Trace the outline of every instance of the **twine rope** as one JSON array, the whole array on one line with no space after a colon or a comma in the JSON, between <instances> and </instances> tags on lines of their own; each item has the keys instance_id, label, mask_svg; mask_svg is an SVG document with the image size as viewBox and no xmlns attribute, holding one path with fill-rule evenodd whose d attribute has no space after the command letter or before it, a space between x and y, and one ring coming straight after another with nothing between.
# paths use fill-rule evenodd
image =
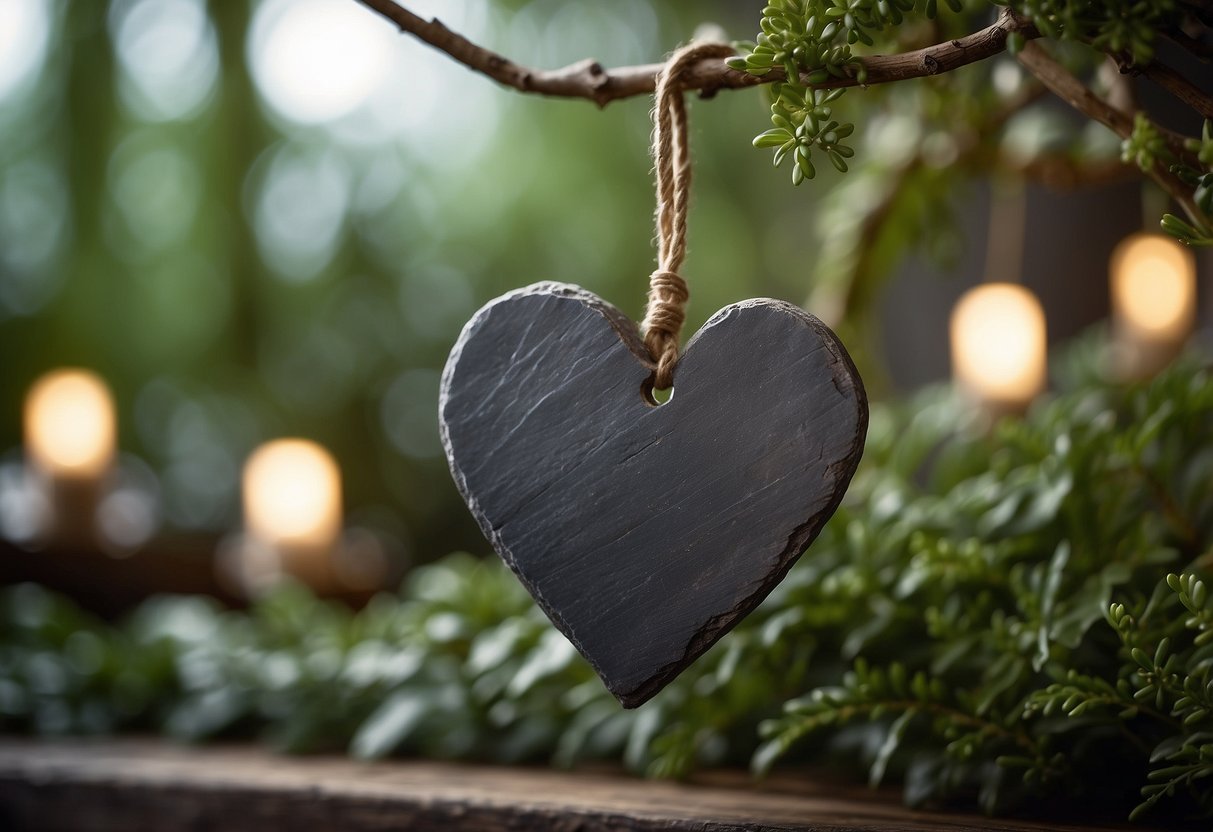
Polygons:
<instances>
[{"instance_id":1,"label":"twine rope","mask_svg":"<svg viewBox=\"0 0 1213 832\"><path fill-rule=\"evenodd\" d=\"M655 364L654 389L664 390L672 386L674 369L679 356L680 335L689 294L686 282L678 273L686 256L687 216L692 175L689 155L687 117L682 74L688 66L703 58L726 57L735 53L732 47L717 43L692 43L677 50L666 63L657 81L653 116L654 126L652 149L655 166L657 205L656 211L657 269L650 275L648 301L643 326L645 344Z\"/></svg>"}]
</instances>

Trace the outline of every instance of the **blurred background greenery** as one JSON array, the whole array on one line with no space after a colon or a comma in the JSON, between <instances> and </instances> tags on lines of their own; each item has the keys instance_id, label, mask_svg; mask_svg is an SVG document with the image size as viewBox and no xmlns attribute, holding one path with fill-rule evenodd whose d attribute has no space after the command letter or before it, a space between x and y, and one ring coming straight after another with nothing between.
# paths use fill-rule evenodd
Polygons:
<instances>
[{"instance_id":1,"label":"blurred background greenery","mask_svg":"<svg viewBox=\"0 0 1213 832\"><path fill-rule=\"evenodd\" d=\"M331 449L341 464L350 515L385 527L425 559L462 546L483 547L447 475L436 424L439 371L460 327L479 305L503 291L545 278L579 282L639 316L652 259L647 100L634 99L600 111L585 102L554 102L513 95L405 37L351 0L278 1L116 0L112 3L6 0L0 10L0 351L0 449L20 445L21 396L36 376L58 365L90 366L112 384L119 411L120 445L146 460L159 476L168 524L177 529L219 531L239 522L239 466L256 443L281 434L312 437ZM693 327L726 302L753 295L802 296L804 280L778 261L791 247L781 243L766 263L764 220L802 203L804 196L774 184L767 161L747 147L762 106L756 96L726 95L697 111L696 153L703 185L695 200ZM760 5L628 2L602 5L553 2L411 4L492 47L550 66L594 55L609 64L647 62L693 31L709 11L742 33L754 25Z\"/></svg>"},{"instance_id":2,"label":"blurred background greenery","mask_svg":"<svg viewBox=\"0 0 1213 832\"><path fill-rule=\"evenodd\" d=\"M451 483L437 433L438 375L464 321L499 293L545 279L579 283L639 319L653 257L649 100L639 96L601 109L512 93L404 36L353 0L0 0L0 728L44 733L154 730L189 739L259 733L294 751L346 748L364 757L394 753L571 763L580 758L623 759L632 770L671 777L701 766L821 752L864 761L872 778L904 778L911 803L959 796L990 811L1069 804L1115 812L1175 787L1155 781L1139 795L1153 748L1160 767L1206 754L1193 782L1207 776L1213 603L1196 583L1209 578L1213 385L1207 372L1212 294L1180 292L1176 350L1189 338L1187 359L1146 384L1108 384L1128 330L1072 338L1109 315L1108 255L1165 209L1120 160L1120 142L1034 87L1009 55L949 75L846 93L838 117L856 123L854 167L797 187L748 144L769 121L762 90L723 93L691 105L696 181L685 270L693 294L687 333L723 305L755 295L799 301L838 329L876 399L864 462L845 503L807 556L756 613L650 704L622 712L498 560L455 554L409 575L401 592L349 597L359 613L292 583L253 601L247 614L220 602L242 602L214 579L215 553L253 558L261 549L227 547L243 523L257 542L325 558L381 545L397 566L357 590L394 587L404 566L438 560L449 551L489 551ZM763 4L756 0L414 0L404 3L534 67L549 68L592 56L608 66L654 62L707 22L737 40L753 37ZM1047 313L1052 377L1023 418L978 428L984 414L949 386L949 311L969 286L989 281L1023 282ZM107 381L123 457L89 472L99 487L78 499L64 469L48 474L24 439L22 405L31 384L56 367L89 367ZM344 517L319 530L323 547L266 535L241 516L242 468L268 439L311 437L341 465ZM1153 120L1197 136L1195 116L1143 82L1099 70L1103 55L1050 46L1103 95L1136 95ZM997 7L984 0L890 31L885 52L938 43L991 23ZM125 538L54 536L32 553L36 496L56 504L59 534L119 505ZM1035 317L977 335L1044 364ZM299 507L269 502L289 523L334 509L325 475ZM114 627L77 608L130 615ZM259 491L290 492L290 468ZM1207 86L1208 70L1174 64Z\"/></svg>"},{"instance_id":3,"label":"blurred background greenery","mask_svg":"<svg viewBox=\"0 0 1213 832\"><path fill-rule=\"evenodd\" d=\"M480 304L507 290L546 278L579 283L639 318L653 258L648 99L640 97L599 109L583 101L552 101L508 92L404 36L352 0L114 0L3 0L0 13L0 447L20 461L22 395L37 376L62 364L90 367L111 383L118 408L120 447L147 463L169 529L213 534L238 526L240 465L255 444L280 435L309 436L331 449L342 467L348 520L377 529L416 562L460 548L486 549L446 473L436 422L439 370L462 324ZM988 190L960 188L997 166L983 156L958 166L946 130L980 124L993 101L1021 83L1012 63L996 62L943 82L978 104L941 107L924 83L864 99L882 115L861 133L860 164L842 189L832 172L797 190L748 143L764 124L765 100L760 92L724 93L692 107L696 185L688 266L693 295L688 333L721 305L761 294L801 301L828 317L841 271L854 270L860 243L867 270L898 273L882 307L869 298L859 311L875 325L862 334L851 316L841 328L874 392L905 389L946 373L946 309L964 286L982 278ZM603 4L535 0L425 1L406 4L489 47L543 68L593 56L609 66L653 61L709 21L733 38L752 37L763 3L626 0ZM1032 186L1027 193L1028 232L1041 238L1024 256L1023 275L1044 294L1054 339L1106 314L1103 265L1113 242L1141 225L1136 183L1060 202ZM1069 114L1056 108L991 139L1031 156L1082 142L1092 154L1115 157L1116 142L1051 125ZM887 212L886 232L858 239L856 225L880 206L882 187L907 195ZM941 24L944 35L994 14L988 4L971 4L976 11ZM962 277L950 285L928 279L942 260ZM902 256L920 243L936 257L923 263ZM917 153L913 169L898 162L907 146Z\"/></svg>"}]
</instances>

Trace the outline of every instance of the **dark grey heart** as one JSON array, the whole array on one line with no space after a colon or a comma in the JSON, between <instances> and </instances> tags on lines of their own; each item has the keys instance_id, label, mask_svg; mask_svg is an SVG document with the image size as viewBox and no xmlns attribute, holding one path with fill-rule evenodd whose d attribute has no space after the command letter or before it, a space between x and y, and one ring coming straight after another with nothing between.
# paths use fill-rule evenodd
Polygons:
<instances>
[{"instance_id":1,"label":"dark grey heart","mask_svg":"<svg viewBox=\"0 0 1213 832\"><path fill-rule=\"evenodd\" d=\"M821 321L790 304L765 298L722 308L692 339L677 367L673 396L659 407L647 396L653 367L633 321L599 298L575 286L545 282L505 295L482 308L465 327L444 369L440 406L441 430L453 477L486 536L555 624L584 655L619 701L632 708L652 697L755 607L774 588L838 506L862 454L869 412L861 380L842 344Z\"/></svg>"}]
</instances>

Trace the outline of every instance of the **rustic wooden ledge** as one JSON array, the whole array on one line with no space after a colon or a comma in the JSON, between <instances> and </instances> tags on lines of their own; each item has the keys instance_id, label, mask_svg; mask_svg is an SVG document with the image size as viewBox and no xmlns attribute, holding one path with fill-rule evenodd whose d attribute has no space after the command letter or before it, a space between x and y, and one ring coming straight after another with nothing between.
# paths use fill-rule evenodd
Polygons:
<instances>
[{"instance_id":1,"label":"rustic wooden ledge","mask_svg":"<svg viewBox=\"0 0 1213 832\"><path fill-rule=\"evenodd\" d=\"M738 774L714 775L702 786L637 780L610 774L460 765L425 761L361 763L338 757L288 758L247 746L187 748L148 740L38 742L0 737L0 829L15 832L30 830L76 830L110 832L223 830L233 832L281 830L342 830L348 832L399 830L513 830L550 829L581 832L608 830L685 830L720 832L727 830L811 830L817 832L918 832L925 830L1009 832L1109 832L1116 827L1041 825L971 816L908 811L886 795L796 782L797 793L787 793L779 783L756 789Z\"/></svg>"}]
</instances>

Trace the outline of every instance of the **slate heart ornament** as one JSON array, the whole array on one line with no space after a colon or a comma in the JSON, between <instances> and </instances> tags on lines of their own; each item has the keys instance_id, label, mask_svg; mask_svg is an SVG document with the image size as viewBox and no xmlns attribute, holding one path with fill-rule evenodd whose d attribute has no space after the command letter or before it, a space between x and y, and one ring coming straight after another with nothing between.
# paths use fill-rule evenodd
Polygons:
<instances>
[{"instance_id":1,"label":"slate heart ornament","mask_svg":"<svg viewBox=\"0 0 1213 832\"><path fill-rule=\"evenodd\" d=\"M594 294L568 284L540 283L502 296L482 308L465 327L446 363L439 402L442 438L454 480L485 535L557 627L575 645L624 707L636 707L652 697L759 604L779 582L837 508L860 460L869 416L861 379L841 342L821 321L793 305L770 299L747 300L720 309L693 338L679 360L672 396L660 406L649 395L655 366L634 322Z\"/></svg>"}]
</instances>

